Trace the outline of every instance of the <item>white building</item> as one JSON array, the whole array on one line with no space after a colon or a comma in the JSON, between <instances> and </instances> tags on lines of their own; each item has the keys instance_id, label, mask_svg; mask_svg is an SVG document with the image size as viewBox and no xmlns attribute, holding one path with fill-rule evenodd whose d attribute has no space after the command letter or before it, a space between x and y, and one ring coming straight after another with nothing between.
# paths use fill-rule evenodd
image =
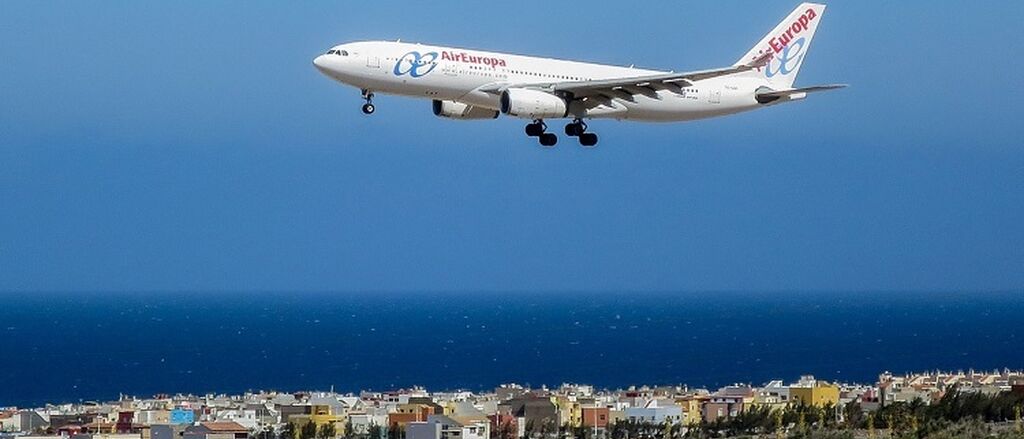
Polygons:
<instances>
[{"instance_id":1,"label":"white building","mask_svg":"<svg viewBox=\"0 0 1024 439\"><path fill-rule=\"evenodd\" d=\"M259 425L259 421L256 410L242 409L231 409L227 410L218 410L214 416L215 421L231 421L235 422L249 430L257 429Z\"/></svg>"},{"instance_id":2,"label":"white building","mask_svg":"<svg viewBox=\"0 0 1024 439\"><path fill-rule=\"evenodd\" d=\"M490 439L489 422L481 421L463 422L444 415L431 415L426 422L412 422L406 425L406 439Z\"/></svg>"},{"instance_id":3,"label":"white building","mask_svg":"<svg viewBox=\"0 0 1024 439\"><path fill-rule=\"evenodd\" d=\"M349 413L348 419L351 424L353 431L358 434L368 434L372 425L388 428L388 412L386 408L374 408L370 407L361 412L357 412Z\"/></svg>"},{"instance_id":4,"label":"white building","mask_svg":"<svg viewBox=\"0 0 1024 439\"><path fill-rule=\"evenodd\" d=\"M659 424L666 423L674 424L682 422L682 408L673 404L669 404L659 405L657 399L651 399L642 406L638 407L631 407L626 409L625 414L627 420L634 422Z\"/></svg>"}]
</instances>

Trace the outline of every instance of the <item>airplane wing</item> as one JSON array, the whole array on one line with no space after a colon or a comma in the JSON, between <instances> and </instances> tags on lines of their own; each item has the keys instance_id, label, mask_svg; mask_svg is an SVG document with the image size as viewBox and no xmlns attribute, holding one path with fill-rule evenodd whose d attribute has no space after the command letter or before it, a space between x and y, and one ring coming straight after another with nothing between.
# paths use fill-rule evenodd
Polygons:
<instances>
[{"instance_id":1,"label":"airplane wing","mask_svg":"<svg viewBox=\"0 0 1024 439\"><path fill-rule=\"evenodd\" d=\"M667 89L678 92L698 81L739 73L763 67L772 59L773 53L768 53L749 63L725 68L682 73L671 72L659 74L586 81L568 81L544 83L526 83L522 84L506 83L497 83L482 87L480 91L496 94L510 88L526 88L537 89L553 92L562 92L569 93L578 98L593 96L618 97L628 99L637 94L652 95L659 89Z\"/></svg>"}]
</instances>

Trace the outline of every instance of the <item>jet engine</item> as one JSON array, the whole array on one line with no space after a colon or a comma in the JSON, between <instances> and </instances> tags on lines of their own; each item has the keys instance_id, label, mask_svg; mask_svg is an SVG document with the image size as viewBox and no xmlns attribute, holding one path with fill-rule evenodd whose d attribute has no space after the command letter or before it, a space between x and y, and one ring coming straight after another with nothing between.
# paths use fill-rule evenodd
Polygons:
<instances>
[{"instance_id":1,"label":"jet engine","mask_svg":"<svg viewBox=\"0 0 1024 439\"><path fill-rule=\"evenodd\" d=\"M499 117L499 112L485 108L475 107L464 103L453 101L449 101L433 100L433 111L434 115L447 118L464 120L479 119L493 119Z\"/></svg>"},{"instance_id":2,"label":"jet engine","mask_svg":"<svg viewBox=\"0 0 1024 439\"><path fill-rule=\"evenodd\" d=\"M501 112L504 114L526 119L563 118L568 115L568 104L563 98L547 92L537 90L518 88L511 88L503 92L501 96Z\"/></svg>"}]
</instances>

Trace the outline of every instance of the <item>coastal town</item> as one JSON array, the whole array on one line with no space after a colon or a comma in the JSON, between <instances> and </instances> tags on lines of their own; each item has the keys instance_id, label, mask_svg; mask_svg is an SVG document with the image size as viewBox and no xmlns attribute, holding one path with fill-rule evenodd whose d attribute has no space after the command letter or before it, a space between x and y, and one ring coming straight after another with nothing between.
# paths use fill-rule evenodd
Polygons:
<instances>
[{"instance_id":1,"label":"coastal town","mask_svg":"<svg viewBox=\"0 0 1024 439\"><path fill-rule=\"evenodd\" d=\"M953 396L988 402L980 416L1021 433L1021 403L1024 399L1024 371L1001 370L915 373L903 375L882 373L875 384L849 384L830 382L806 375L793 382L775 380L759 386L737 384L711 390L682 385L601 390L589 385L564 384L556 388L529 388L514 384L502 385L488 392L452 391L432 392L422 388L343 394L330 391L279 392L253 392L242 395L156 395L148 397L122 396L117 401L50 404L38 408L0 407L0 439L39 439L59 437L74 439L412 439L621 438L638 437L665 438L684 437L696 432L723 432L744 420L749 424L759 413L768 418L745 427L748 433L781 434L823 426L860 425L868 435L920 427L917 413L927 413L927 407L942 404L964 408L966 404L952 400Z\"/></svg>"}]
</instances>

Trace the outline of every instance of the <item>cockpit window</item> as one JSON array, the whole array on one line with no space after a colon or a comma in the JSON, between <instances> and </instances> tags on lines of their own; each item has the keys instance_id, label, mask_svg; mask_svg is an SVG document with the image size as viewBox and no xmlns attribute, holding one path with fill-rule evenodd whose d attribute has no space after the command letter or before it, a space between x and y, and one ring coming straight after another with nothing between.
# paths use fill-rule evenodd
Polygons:
<instances>
[{"instance_id":1,"label":"cockpit window","mask_svg":"<svg viewBox=\"0 0 1024 439\"><path fill-rule=\"evenodd\" d=\"M342 56L349 56L349 53L346 51L344 50L342 50L338 53Z\"/></svg>"}]
</instances>

